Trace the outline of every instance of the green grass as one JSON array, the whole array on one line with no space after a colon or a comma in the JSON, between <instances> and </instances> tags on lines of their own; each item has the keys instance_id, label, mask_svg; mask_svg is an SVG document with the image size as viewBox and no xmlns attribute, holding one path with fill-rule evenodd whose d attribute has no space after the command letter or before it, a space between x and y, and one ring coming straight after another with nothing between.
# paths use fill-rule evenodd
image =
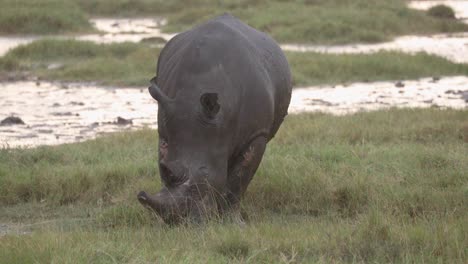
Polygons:
<instances>
[{"instance_id":1,"label":"green grass","mask_svg":"<svg viewBox=\"0 0 468 264\"><path fill-rule=\"evenodd\" d=\"M432 8L428 9L427 13L431 16L444 19L454 19L456 18L454 10L450 7L442 4L431 7Z\"/></svg>"},{"instance_id":2,"label":"green grass","mask_svg":"<svg viewBox=\"0 0 468 264\"><path fill-rule=\"evenodd\" d=\"M92 28L88 20L88 16L73 2L69 1L51 0L0 0L0 34L51 34L92 31Z\"/></svg>"},{"instance_id":3,"label":"green grass","mask_svg":"<svg viewBox=\"0 0 468 264\"><path fill-rule=\"evenodd\" d=\"M407 8L406 1L402 0L299 0L288 1L280 0L196 0L190 1L174 0L170 1L162 0L67 0L63 1L53 0L0 0L0 33L14 34L23 33L33 33L37 34L73 32L89 30L90 26L86 19L90 16L120 17L125 16L167 16L169 23L164 27L166 31L176 32L188 29L201 22L225 12L230 12L254 27L271 34L277 41L286 42L336 44L360 42L380 42L389 40L399 35L418 34L430 34L444 32L467 31L468 26L454 19L443 19L432 16L424 12Z\"/></svg>"},{"instance_id":4,"label":"green grass","mask_svg":"<svg viewBox=\"0 0 468 264\"><path fill-rule=\"evenodd\" d=\"M114 134L82 143L31 149L5 149L0 151L0 221L21 232L32 232L25 235L10 234L0 238L0 258L7 263L122 263L170 262L199 263L253 262L258 263L329 263L334 262L399 263L464 263L468 256L468 140L467 111L429 109L421 110L402 109L373 112L338 117L322 114L289 115L275 139L270 143L261 165L246 195L243 206L250 216L250 221L245 227L214 221L201 226L180 226L171 228L163 225L137 203L135 196L140 189L156 191L160 185L155 163L157 156L157 132L150 130Z\"/></svg>"},{"instance_id":5,"label":"green grass","mask_svg":"<svg viewBox=\"0 0 468 264\"><path fill-rule=\"evenodd\" d=\"M91 82L95 81L105 85L132 86L142 86L147 84L149 79L155 74L157 56L159 53L159 48L152 48L148 45L144 44L127 43L111 44L96 44L91 42L71 40L62 40L47 39L36 41L27 45L18 47L8 52L5 56L0 58L0 72L6 73L8 72L31 71L36 75L42 78L52 80L87 82ZM48 69L48 66L53 64L60 65L60 67L53 69Z\"/></svg>"},{"instance_id":6,"label":"green grass","mask_svg":"<svg viewBox=\"0 0 468 264\"><path fill-rule=\"evenodd\" d=\"M439 19L429 16L425 12L408 9L404 0L355 0L351 1L345 0L295 0L291 1L273 0L220 0L169 1L159 0L139 0L135 1L121 0L87 0L76 2L88 12L99 15L113 16L126 15L163 15L168 17L169 22L165 29L172 32L185 30L198 23L225 12L230 12L237 16L254 27L271 34L274 38L281 42L301 42L329 44L360 42L379 42L389 40L397 35L420 34L430 34L440 32L467 31L468 26L454 20Z\"/></svg>"},{"instance_id":7,"label":"green grass","mask_svg":"<svg viewBox=\"0 0 468 264\"><path fill-rule=\"evenodd\" d=\"M415 79L423 77L459 75L468 75L468 64L456 64L440 57L423 53L418 53L413 55L397 52L387 52L384 51L373 54L323 54L311 52L302 53L296 52L286 52L293 73L294 81L294 85L301 85L334 84L356 82L362 82L405 79Z\"/></svg>"},{"instance_id":8,"label":"green grass","mask_svg":"<svg viewBox=\"0 0 468 264\"><path fill-rule=\"evenodd\" d=\"M128 43L118 44L96 44L88 42L69 40L41 40L14 49L0 59L0 75L10 72L27 71L44 79L66 81L91 81L106 85L129 86L144 86L155 73L157 57L160 50L149 45ZM414 55L395 52L381 52L374 54L355 54L343 55L323 54L312 52L300 53L286 52L293 74L293 84L297 86L346 83L360 81L373 81L403 79L413 79L423 77L458 75L468 75L468 64L456 64L442 58L422 53ZM61 67L49 69L48 66L53 64L61 65Z\"/></svg>"}]
</instances>

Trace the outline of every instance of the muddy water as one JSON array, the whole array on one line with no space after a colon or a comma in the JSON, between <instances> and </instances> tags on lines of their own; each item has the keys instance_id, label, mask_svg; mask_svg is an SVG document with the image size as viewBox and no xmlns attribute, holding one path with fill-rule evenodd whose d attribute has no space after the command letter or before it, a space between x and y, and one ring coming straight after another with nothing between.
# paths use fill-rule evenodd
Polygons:
<instances>
[{"instance_id":1,"label":"muddy water","mask_svg":"<svg viewBox=\"0 0 468 264\"><path fill-rule=\"evenodd\" d=\"M440 79L428 78L417 80L394 82L356 83L346 86L341 85L337 86L324 86L318 87L298 88L294 90L291 104L289 112L292 113L316 111L325 112L333 114L349 114L361 111L368 111L394 107L434 107L445 108L466 109L468 105L468 77L462 76L456 77L448 77Z\"/></svg>"},{"instance_id":2,"label":"muddy water","mask_svg":"<svg viewBox=\"0 0 468 264\"><path fill-rule=\"evenodd\" d=\"M160 29L166 22L164 19L139 18L131 19L98 18L100 19L92 19L91 21L95 28L102 32L102 34L95 34L76 37L75 39L91 41L99 43L127 42L139 42L146 39L154 38L158 38L162 41L167 41L172 38L175 34L168 34L162 33Z\"/></svg>"},{"instance_id":3,"label":"muddy water","mask_svg":"<svg viewBox=\"0 0 468 264\"><path fill-rule=\"evenodd\" d=\"M137 129L144 127L156 128L157 105L145 89L127 88L114 89L87 85L65 85L57 83L15 82L0 84L0 100L1 104L0 117L19 116L26 123L22 125L14 125L0 126L0 144L4 147L31 147L39 145L49 145L67 143L88 140L105 133ZM429 79L401 82L397 88L394 82L360 83L352 84L348 86L325 86L294 89L289 113L295 113L306 111L320 111L335 114L345 114L391 107L446 107L463 109L467 107L468 95L468 77L449 77L436 81ZM132 120L132 124L117 124L117 117Z\"/></svg>"},{"instance_id":4,"label":"muddy water","mask_svg":"<svg viewBox=\"0 0 468 264\"><path fill-rule=\"evenodd\" d=\"M331 46L309 45L303 45L285 44L281 46L284 50L302 52L310 51L322 53L341 54L351 54L360 53L369 54L381 51L399 51L412 54L420 52L424 52L443 57L451 61L458 63L468 63L468 33L459 33L455 34L447 34L428 36L409 36L399 37L391 42L376 44L361 44L345 45Z\"/></svg>"},{"instance_id":5,"label":"muddy water","mask_svg":"<svg viewBox=\"0 0 468 264\"><path fill-rule=\"evenodd\" d=\"M80 141L90 139L105 133L148 127L156 128L157 103L147 94L146 89L124 88L116 89L86 85L65 85L58 83L42 83L38 86L36 82L13 82L0 84L0 100L1 104L0 115L2 119L8 116L18 116L24 121L26 125L8 125L0 126L0 146L8 147L29 146L59 144ZM127 124L122 120L118 123L118 117L132 121L132 124Z\"/></svg>"}]
</instances>

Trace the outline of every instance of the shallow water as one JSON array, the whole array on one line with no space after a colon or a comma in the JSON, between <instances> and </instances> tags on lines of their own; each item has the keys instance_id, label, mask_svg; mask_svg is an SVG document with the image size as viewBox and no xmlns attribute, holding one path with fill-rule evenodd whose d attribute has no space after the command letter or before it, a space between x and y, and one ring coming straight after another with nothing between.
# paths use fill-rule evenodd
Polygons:
<instances>
[{"instance_id":1,"label":"shallow water","mask_svg":"<svg viewBox=\"0 0 468 264\"><path fill-rule=\"evenodd\" d=\"M58 83L42 83L38 86L36 82L10 82L0 84L0 100L1 104L0 117L2 119L8 116L18 116L24 121L26 125L12 125L0 126L0 145L6 147L33 146L45 144L50 145L81 141L93 138L100 134L146 127L156 128L157 104L148 94L146 89L126 88L118 88L118 89L79 84L66 85ZM118 117L131 120L133 124L124 125L116 123Z\"/></svg>"},{"instance_id":2,"label":"shallow water","mask_svg":"<svg viewBox=\"0 0 468 264\"><path fill-rule=\"evenodd\" d=\"M445 34L429 36L409 36L399 37L390 42L375 44L362 44L340 45L333 46L311 45L303 45L287 44L281 45L283 50L302 52L313 52L337 54L354 54L358 53L369 54L381 51L399 51L412 54L420 52L424 52L442 57L456 63L468 63L468 31L467 33Z\"/></svg>"},{"instance_id":3,"label":"shallow water","mask_svg":"<svg viewBox=\"0 0 468 264\"><path fill-rule=\"evenodd\" d=\"M105 133L138 129L144 127L157 128L157 103L151 98L146 89L128 88L122 88L116 89L83 84L67 85L56 83L14 82L10 83L0 83L0 100L1 104L0 113L1 119L11 115L18 116L24 121L26 125L14 125L0 126L0 146L7 147L31 147L39 145L51 145L88 140ZM347 114L359 111L366 111L392 107L446 107L463 109L467 107L468 93L468 77L447 77L437 81L430 79L403 82L404 87L397 88L393 82L357 83L346 86L324 86L294 89L289 113L297 113L307 111L318 111L336 114ZM132 120L133 124L129 125L120 125L115 123L118 117Z\"/></svg>"},{"instance_id":4,"label":"shallow water","mask_svg":"<svg viewBox=\"0 0 468 264\"><path fill-rule=\"evenodd\" d=\"M176 34L170 34L162 33L160 29L166 22L164 19L138 18L127 19L123 18L122 19L108 18L91 19L92 24L100 31L104 33L100 34L93 34L76 37L75 39L92 41L99 43L130 42L139 42L143 40L155 37L165 41L167 41L172 38Z\"/></svg>"}]
</instances>

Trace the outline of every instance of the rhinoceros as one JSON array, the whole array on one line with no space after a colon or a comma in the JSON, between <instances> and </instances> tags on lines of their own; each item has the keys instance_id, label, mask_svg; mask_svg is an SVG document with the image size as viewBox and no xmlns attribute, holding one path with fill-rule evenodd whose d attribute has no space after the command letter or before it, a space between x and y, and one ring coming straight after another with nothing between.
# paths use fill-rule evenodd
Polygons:
<instances>
[{"instance_id":1,"label":"rhinoceros","mask_svg":"<svg viewBox=\"0 0 468 264\"><path fill-rule=\"evenodd\" d=\"M149 93L158 102L159 170L163 187L156 195L150 195L142 190L137 196L140 203L154 211L167 223L178 223L182 220L202 221L215 215L222 216L228 213L240 215L239 204L262 159L267 144L274 136L287 114L292 89L290 68L283 52L273 39L266 34L251 27L229 14L224 14L177 35L169 41L161 51L157 62L156 76L150 82Z\"/></svg>"}]
</instances>

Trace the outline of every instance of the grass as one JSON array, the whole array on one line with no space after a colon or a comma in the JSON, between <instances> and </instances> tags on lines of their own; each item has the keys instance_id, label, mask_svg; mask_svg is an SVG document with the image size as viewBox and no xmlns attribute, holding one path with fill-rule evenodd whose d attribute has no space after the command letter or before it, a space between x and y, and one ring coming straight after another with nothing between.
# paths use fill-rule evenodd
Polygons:
<instances>
[{"instance_id":1,"label":"grass","mask_svg":"<svg viewBox=\"0 0 468 264\"><path fill-rule=\"evenodd\" d=\"M36 75L42 78L54 80L69 81L90 82L95 81L105 85L132 86L142 86L147 84L149 78L155 74L157 56L159 53L159 48L152 48L148 45L144 44L127 43L111 44L96 44L91 42L71 40L62 40L47 39L36 41L27 45L18 47L8 52L4 57L0 58L0 70L4 73L8 72L31 71ZM56 68L50 69L49 66L54 64L60 66Z\"/></svg>"},{"instance_id":2,"label":"grass","mask_svg":"<svg viewBox=\"0 0 468 264\"><path fill-rule=\"evenodd\" d=\"M338 44L358 42L378 42L390 40L395 36L413 34L431 34L439 32L467 31L468 27L457 21L434 18L421 11L407 9L406 1L400 0L387 1L383 0L359 0L355 1L329 0L297 0L291 1L271 0L239 1L233 0L211 1L207 0L183 1L142 0L134 1L87 0L78 2L83 8L89 12L101 15L140 14L155 15L164 15L170 20L165 30L173 32L185 30L207 19L225 12L231 12L252 26L268 33L281 42L298 42L305 43Z\"/></svg>"},{"instance_id":3,"label":"grass","mask_svg":"<svg viewBox=\"0 0 468 264\"><path fill-rule=\"evenodd\" d=\"M158 262L207 263L296 263L364 262L369 263L464 263L468 256L468 205L466 201L468 193L468 127L466 110L411 109L394 109L339 117L322 114L305 114L289 116L268 148L263 161L247 193L242 207L250 214L250 221L245 227L214 221L201 226L180 226L172 228L163 225L140 206L134 196L142 189L157 191L159 183L155 162L157 155L157 131L148 130L114 134L82 143L31 149L5 149L0 151L0 221L21 232L32 232L25 235L9 234L0 238L0 258L7 263L91 263L123 262L136 263Z\"/></svg>"},{"instance_id":4,"label":"grass","mask_svg":"<svg viewBox=\"0 0 468 264\"><path fill-rule=\"evenodd\" d=\"M69 1L51 0L0 0L0 34L51 34L92 31L92 28L88 20L88 16L73 2Z\"/></svg>"},{"instance_id":5,"label":"grass","mask_svg":"<svg viewBox=\"0 0 468 264\"><path fill-rule=\"evenodd\" d=\"M295 52L287 52L287 56L293 73L294 81L294 85L304 86L308 85L329 84L334 84L356 82L362 82L405 79L415 79L423 77L459 75L468 75L468 64L457 64L440 57L423 53L419 53L412 55L399 52L389 52L383 51L373 54L325 54L310 52L303 53Z\"/></svg>"},{"instance_id":6,"label":"grass","mask_svg":"<svg viewBox=\"0 0 468 264\"><path fill-rule=\"evenodd\" d=\"M83 30L89 30L90 26L86 19L90 16L163 16L169 18L164 30L174 32L185 30L203 21L228 11L254 27L271 34L277 41L284 42L316 43L323 44L338 44L360 42L380 42L389 40L397 36L412 34L430 34L444 32L467 31L468 26L454 19L441 19L417 10L408 9L404 0L356 0L352 1L334 0L295 0L291 1L275 0L197 0L189 1L175 0L171 1L161 0L67 0L63 1L53 0L0 0L1 9L0 14L0 33L14 34L23 33L33 33L37 34L52 33L75 32Z\"/></svg>"},{"instance_id":7,"label":"grass","mask_svg":"<svg viewBox=\"0 0 468 264\"><path fill-rule=\"evenodd\" d=\"M105 85L128 86L142 86L147 85L148 79L155 74L156 64L159 49L146 44L134 44L130 43L116 44L96 44L88 42L72 40L55 40L51 39L36 41L30 44L13 49L0 59L0 75L13 72L27 71L44 79L66 81L93 81ZM343 55L323 54L312 52L299 53L293 52L286 52L287 57L292 69L295 86L346 83L360 81L374 81L404 79L413 79L423 77L457 75L468 75L468 64L456 64L442 58L422 53L414 55L395 52L381 52L374 54L355 54ZM49 65L60 65L51 69Z\"/></svg>"},{"instance_id":8,"label":"grass","mask_svg":"<svg viewBox=\"0 0 468 264\"><path fill-rule=\"evenodd\" d=\"M456 18L454 10L450 7L445 5L436 5L427 10L428 14L434 17L445 19L454 19Z\"/></svg>"}]
</instances>

